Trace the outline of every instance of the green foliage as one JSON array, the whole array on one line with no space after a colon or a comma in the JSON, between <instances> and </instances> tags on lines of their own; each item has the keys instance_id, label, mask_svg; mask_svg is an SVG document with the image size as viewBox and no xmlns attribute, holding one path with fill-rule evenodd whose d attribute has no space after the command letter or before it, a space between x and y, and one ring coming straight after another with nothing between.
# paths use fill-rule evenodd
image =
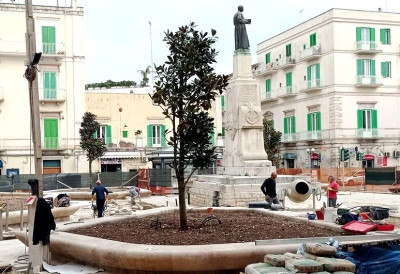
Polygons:
<instances>
[{"instance_id":1,"label":"green foliage","mask_svg":"<svg viewBox=\"0 0 400 274\"><path fill-rule=\"evenodd\" d=\"M163 110L165 117L171 120L172 128L166 132L171 133L167 143L174 148L174 159L171 166L175 171L178 182L181 229L185 230L187 226L184 192L186 184L195 170L206 167L216 159L215 148L211 143L210 137L213 131L213 118L209 117L208 111L211 107L216 95L223 92L228 83L228 76L215 74L212 64L216 62L217 53L212 46L217 40L216 31L212 30L211 35L198 31L194 22L180 28L175 32L166 31L164 40L168 46L170 54L164 64L156 67L157 79L155 86L156 90L151 97L154 103L159 105ZM190 163L193 167L192 172L185 178L184 170Z\"/></svg>"},{"instance_id":2,"label":"green foliage","mask_svg":"<svg viewBox=\"0 0 400 274\"><path fill-rule=\"evenodd\" d=\"M85 87L86 90L90 88L103 88L120 87L130 87L135 86L138 84L134 81L123 81L115 82L111 80L107 80L106 82L96 83L86 84Z\"/></svg>"},{"instance_id":3,"label":"green foliage","mask_svg":"<svg viewBox=\"0 0 400 274\"><path fill-rule=\"evenodd\" d=\"M149 79L148 76L151 71L151 66L147 66L145 70L138 70L138 71L141 75L142 76L142 80L140 84L141 88L142 87L148 86Z\"/></svg>"},{"instance_id":4,"label":"green foliage","mask_svg":"<svg viewBox=\"0 0 400 274\"><path fill-rule=\"evenodd\" d=\"M273 125L273 121L268 119L264 118L263 123L264 129L263 127L264 145L265 150L268 155L268 159L271 161L274 166L279 167L280 163L278 155L279 155L281 146L281 139L282 133L278 131L275 130Z\"/></svg>"}]
</instances>

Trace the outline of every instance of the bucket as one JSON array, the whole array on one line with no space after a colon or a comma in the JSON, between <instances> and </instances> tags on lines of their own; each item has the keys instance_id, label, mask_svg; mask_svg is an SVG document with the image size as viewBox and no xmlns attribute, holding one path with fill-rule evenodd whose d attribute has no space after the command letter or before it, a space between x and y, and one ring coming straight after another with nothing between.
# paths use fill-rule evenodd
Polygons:
<instances>
[{"instance_id":1,"label":"bucket","mask_svg":"<svg viewBox=\"0 0 400 274\"><path fill-rule=\"evenodd\" d=\"M207 212L209 213L213 213L213 208L207 208Z\"/></svg>"},{"instance_id":2,"label":"bucket","mask_svg":"<svg viewBox=\"0 0 400 274\"><path fill-rule=\"evenodd\" d=\"M334 223L337 218L337 208L331 207L326 207L324 211L324 220L327 222Z\"/></svg>"},{"instance_id":3,"label":"bucket","mask_svg":"<svg viewBox=\"0 0 400 274\"><path fill-rule=\"evenodd\" d=\"M319 220L324 220L324 214L322 210L317 210L315 211L316 213L318 221Z\"/></svg>"}]
</instances>

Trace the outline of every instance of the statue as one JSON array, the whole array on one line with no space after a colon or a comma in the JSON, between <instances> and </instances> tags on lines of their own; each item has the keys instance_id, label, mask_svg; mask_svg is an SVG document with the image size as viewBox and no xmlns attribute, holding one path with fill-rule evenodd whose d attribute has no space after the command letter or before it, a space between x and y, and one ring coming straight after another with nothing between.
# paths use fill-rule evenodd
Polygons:
<instances>
[{"instance_id":1,"label":"statue","mask_svg":"<svg viewBox=\"0 0 400 274\"><path fill-rule=\"evenodd\" d=\"M235 50L242 49L248 50L250 46L249 47L249 42L248 38L245 24L249 24L251 23L251 19L244 19L242 12L244 10L242 5L238 5L238 11L236 12L234 16L233 21L235 28Z\"/></svg>"}]
</instances>

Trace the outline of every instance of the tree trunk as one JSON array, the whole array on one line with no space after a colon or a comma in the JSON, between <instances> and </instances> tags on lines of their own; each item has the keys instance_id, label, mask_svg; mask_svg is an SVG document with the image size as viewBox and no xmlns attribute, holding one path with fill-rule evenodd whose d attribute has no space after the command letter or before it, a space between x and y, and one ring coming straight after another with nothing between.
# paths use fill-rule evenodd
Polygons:
<instances>
[{"instance_id":1,"label":"tree trunk","mask_svg":"<svg viewBox=\"0 0 400 274\"><path fill-rule=\"evenodd\" d=\"M91 190L92 188L92 161L89 160L89 186Z\"/></svg>"},{"instance_id":2,"label":"tree trunk","mask_svg":"<svg viewBox=\"0 0 400 274\"><path fill-rule=\"evenodd\" d=\"M178 180L179 199L179 203L180 223L180 227L182 231L188 229L187 220L186 204L185 197L185 191L184 176L185 175L181 174L177 176Z\"/></svg>"}]
</instances>

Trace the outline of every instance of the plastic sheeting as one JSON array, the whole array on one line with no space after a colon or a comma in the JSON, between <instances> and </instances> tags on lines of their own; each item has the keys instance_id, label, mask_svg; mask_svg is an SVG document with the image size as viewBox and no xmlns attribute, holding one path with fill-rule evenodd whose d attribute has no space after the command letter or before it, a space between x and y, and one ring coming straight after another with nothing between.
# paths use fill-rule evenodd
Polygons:
<instances>
[{"instance_id":1,"label":"plastic sheeting","mask_svg":"<svg viewBox=\"0 0 400 274\"><path fill-rule=\"evenodd\" d=\"M340 258L344 258L356 264L356 274L373 274L377 273L394 274L400 274L400 246L396 245L387 247L365 246L360 248L353 252L339 252Z\"/></svg>"}]
</instances>

